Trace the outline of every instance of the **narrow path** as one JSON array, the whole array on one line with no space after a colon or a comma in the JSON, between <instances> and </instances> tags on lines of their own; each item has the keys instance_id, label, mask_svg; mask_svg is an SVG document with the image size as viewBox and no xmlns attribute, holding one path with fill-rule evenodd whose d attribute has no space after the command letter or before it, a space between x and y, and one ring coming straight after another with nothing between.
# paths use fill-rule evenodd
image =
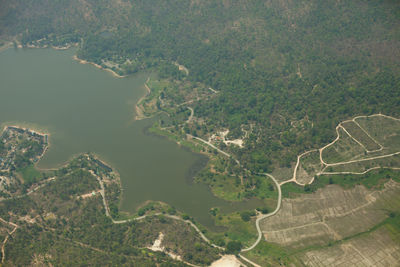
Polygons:
<instances>
[{"instance_id":1,"label":"narrow path","mask_svg":"<svg viewBox=\"0 0 400 267\"><path fill-rule=\"evenodd\" d=\"M373 170L380 169L387 169L396 170L400 170L400 168L398 167L382 167L378 166L376 167L370 168L362 172L352 172L348 171L347 173L346 171L340 172L324 172L324 171L319 174L321 175L334 175L349 174L362 175L367 173Z\"/></svg>"},{"instance_id":2,"label":"narrow path","mask_svg":"<svg viewBox=\"0 0 400 267\"><path fill-rule=\"evenodd\" d=\"M366 152L370 152L362 143L355 138L348 132L344 126L341 126L342 130L354 141L363 148Z\"/></svg>"},{"instance_id":3,"label":"narrow path","mask_svg":"<svg viewBox=\"0 0 400 267\"><path fill-rule=\"evenodd\" d=\"M212 243L201 231L192 221L188 220L184 220L183 218L173 215L164 214L164 216L169 218L185 222L191 225L197 232L203 240L212 246L221 250L225 250L225 248L224 248Z\"/></svg>"},{"instance_id":4,"label":"narrow path","mask_svg":"<svg viewBox=\"0 0 400 267\"><path fill-rule=\"evenodd\" d=\"M331 146L337 142L340 138L339 128L341 129L353 140L359 145L368 153L377 152L383 150L384 147L371 136L356 120L360 118L377 117L381 116L382 117L388 118L393 120L400 121L400 119L385 115L381 114L375 114L368 116L357 116L352 119L341 122L336 126L335 130L337 135L334 140L323 147L319 149L314 149L303 153L298 156L296 164L294 168L293 175L291 179L281 182L280 185L292 182L302 186L313 183L314 177L307 183L300 183L297 179L297 173L300 163L301 158L307 154L315 151L319 151L319 157L322 168L322 170L317 173L316 176L327 174L337 175L342 174L364 174L372 170L382 168L395 169L399 168L393 167L377 167L371 168L363 172L325 172L326 168L332 166L336 166L368 161L390 157L400 154L400 151L384 155L383 155L355 160L352 160L334 163L328 163L324 161L322 154L325 149ZM343 125L343 124L347 122L353 122L370 138L381 148L376 150L371 151L366 148L362 143L349 133Z\"/></svg>"},{"instance_id":5,"label":"narrow path","mask_svg":"<svg viewBox=\"0 0 400 267\"><path fill-rule=\"evenodd\" d=\"M111 219L114 224L120 224L127 223L133 221L139 221L152 216L157 216L161 215L172 219L181 221L187 223L193 228L194 228L203 240L212 246L219 249L224 250L225 248L216 245L212 243L211 242L201 231L192 221L188 220L184 220L183 218L173 215L158 213L147 215L142 216L130 219L120 220L114 220L111 215L109 211L109 207L105 197L105 193L104 184L100 176L96 175L92 170L88 170L92 175L96 177L96 178L99 183L101 190L100 189L100 194L102 197L103 204L105 211L105 215Z\"/></svg>"},{"instance_id":6,"label":"narrow path","mask_svg":"<svg viewBox=\"0 0 400 267\"><path fill-rule=\"evenodd\" d=\"M191 113L189 117L186 122L186 123L190 123L192 120L194 115L194 111L193 108L189 107L187 107L190 111Z\"/></svg>"},{"instance_id":7,"label":"narrow path","mask_svg":"<svg viewBox=\"0 0 400 267\"><path fill-rule=\"evenodd\" d=\"M315 222L309 223L293 227L286 228L272 231L263 231L263 233L277 233L284 232L296 229L301 229L307 227L309 227L315 225L323 225L332 235L336 240L343 238L337 234L325 221L317 221Z\"/></svg>"},{"instance_id":8,"label":"narrow path","mask_svg":"<svg viewBox=\"0 0 400 267\"><path fill-rule=\"evenodd\" d=\"M362 159L356 160L352 160L344 162L340 162L336 163L326 164L326 166L335 166L348 164L353 163L368 161L378 159L390 157L400 154L400 151L394 153L378 156Z\"/></svg>"},{"instance_id":9,"label":"narrow path","mask_svg":"<svg viewBox=\"0 0 400 267\"><path fill-rule=\"evenodd\" d=\"M3 220L5 219L0 218L0 221L6 224L12 225L15 228L10 232L9 232L7 236L5 238L2 244L1 249L2 257L2 261L1 259L2 264L4 263L6 256L5 251L5 247L8 240L11 235L16 231L19 226L17 224L10 222Z\"/></svg>"},{"instance_id":10,"label":"narrow path","mask_svg":"<svg viewBox=\"0 0 400 267\"><path fill-rule=\"evenodd\" d=\"M383 150L384 147L365 130L356 120L356 118L352 118L354 119L352 120L366 135L375 143L380 147L380 149L369 151L370 152L375 152Z\"/></svg>"},{"instance_id":11,"label":"narrow path","mask_svg":"<svg viewBox=\"0 0 400 267\"><path fill-rule=\"evenodd\" d=\"M272 179L272 180L275 184L278 190L278 201L276 209L271 213L263 215L257 218L256 223L256 228L258 232L258 237L256 241L249 247L241 250L241 252L244 252L249 251L256 247L261 240L262 236L262 232L260 228L260 221L272 216L274 216L280 209L282 200L282 196L281 187L277 180L270 174L262 174L265 175Z\"/></svg>"},{"instance_id":12,"label":"narrow path","mask_svg":"<svg viewBox=\"0 0 400 267\"><path fill-rule=\"evenodd\" d=\"M257 264L243 256L244 255L239 254L239 257L248 263L256 267L261 267L261 266Z\"/></svg>"},{"instance_id":13,"label":"narrow path","mask_svg":"<svg viewBox=\"0 0 400 267\"><path fill-rule=\"evenodd\" d=\"M267 218L275 215L281 209L282 198L281 185L290 182L294 182L299 184L296 179L297 172L300 162L301 157L307 154L315 151L319 151L320 162L325 168L329 166L334 166L365 161L389 157L400 154L400 151L394 153L363 159L329 164L323 160L322 155L323 150L332 145L340 139L339 128L342 127L340 123L336 128L337 136L335 140L321 148L312 150L305 152L298 156L295 168L291 179L280 183L270 174L266 173L262 174L272 179L278 190L278 200L276 208L272 213L266 214L258 217L255 222L258 235L257 239L250 247L242 249L241 252L246 252L255 248L261 240L263 234L260 228L260 222ZM216 248L223 250L226 249L212 243L192 221L182 219L178 216L158 213L124 220L115 220L111 217L105 195L105 191L103 182L101 178L92 172L98 181L101 189L100 192L102 198L106 216L110 218L114 224L118 224L142 220L150 216L162 215L167 217L173 219L185 222L192 226L205 242ZM218 148L208 141L188 134L187 136L202 142L226 156L234 159L237 164L241 166L239 161L226 152ZM259 265L239 254L242 259L254 266L259 267ZM392 117L380 114L376 114L368 117L379 116L383 116L400 121L400 120ZM2 250L3 254L2 263L5 257L4 252L4 246L8 239L8 236L3 243ZM188 121L190 121L193 116L193 108L187 107L192 111ZM362 173L353 173L356 174L362 174L379 167L374 167ZM353 118L354 123L357 118L365 117L369 116L358 116L358 117ZM46 183L34 189L35 191L46 184ZM16 226L10 234L14 233L18 226ZM348 132L344 129L349 136L354 139ZM342 174L346 172L339 172L337 174ZM320 172L319 175L324 174L324 172ZM395 169L400 169L400 168L392 168ZM381 145L377 142L378 145ZM330 173L335 174L337 173Z\"/></svg>"},{"instance_id":14,"label":"narrow path","mask_svg":"<svg viewBox=\"0 0 400 267\"><path fill-rule=\"evenodd\" d=\"M190 135L191 134L186 135L190 138L192 138L200 141L204 143L212 148L216 150L222 154L230 158L231 157L232 157L231 155L223 151L217 147L215 146L210 142L198 137ZM237 163L239 164L238 161Z\"/></svg>"},{"instance_id":15,"label":"narrow path","mask_svg":"<svg viewBox=\"0 0 400 267\"><path fill-rule=\"evenodd\" d=\"M214 89L210 87L208 87L209 90L216 94L219 92Z\"/></svg>"}]
</instances>

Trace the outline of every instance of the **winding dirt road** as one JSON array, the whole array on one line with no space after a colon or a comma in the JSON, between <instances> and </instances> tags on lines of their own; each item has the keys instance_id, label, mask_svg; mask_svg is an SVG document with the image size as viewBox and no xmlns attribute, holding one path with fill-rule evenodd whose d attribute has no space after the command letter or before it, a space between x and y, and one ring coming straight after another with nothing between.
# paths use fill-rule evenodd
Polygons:
<instances>
[{"instance_id":1,"label":"winding dirt road","mask_svg":"<svg viewBox=\"0 0 400 267\"><path fill-rule=\"evenodd\" d=\"M255 248L261 240L262 238L262 232L259 225L261 220L263 220L267 218L275 215L280 209L282 200L282 196L281 187L277 180L270 174L265 173L266 174L262 174L265 175L272 179L272 180L275 184L278 190L278 201L276 209L271 213L266 214L258 217L256 220L256 228L258 232L258 237L256 241L249 247L241 250L244 252L249 251Z\"/></svg>"}]
</instances>

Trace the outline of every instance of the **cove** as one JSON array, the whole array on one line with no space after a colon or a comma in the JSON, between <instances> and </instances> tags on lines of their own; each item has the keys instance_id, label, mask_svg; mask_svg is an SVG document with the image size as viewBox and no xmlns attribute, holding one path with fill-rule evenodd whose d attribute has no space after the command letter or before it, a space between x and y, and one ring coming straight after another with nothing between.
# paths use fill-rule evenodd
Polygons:
<instances>
[{"instance_id":1,"label":"cove","mask_svg":"<svg viewBox=\"0 0 400 267\"><path fill-rule=\"evenodd\" d=\"M83 65L73 60L74 49L59 51L48 49L35 49L19 50L9 49L0 53L0 124L16 124L50 132L50 148L39 163L39 168L57 168L75 155L84 152L94 152L107 162L120 173L123 190L121 207L123 211L135 212L138 206L148 200L163 201L192 216L205 226L212 227L213 223L209 213L210 207L220 207L225 211L240 210L261 205L261 201L254 200L235 204L214 197L206 186L191 183L188 176L193 169L200 169L207 160L205 156L191 152L164 138L146 134L144 130L153 124L153 119L134 121L134 105L145 92L144 83L149 74L143 73L120 79L113 77L110 73L96 68L90 65Z\"/></svg>"}]
</instances>

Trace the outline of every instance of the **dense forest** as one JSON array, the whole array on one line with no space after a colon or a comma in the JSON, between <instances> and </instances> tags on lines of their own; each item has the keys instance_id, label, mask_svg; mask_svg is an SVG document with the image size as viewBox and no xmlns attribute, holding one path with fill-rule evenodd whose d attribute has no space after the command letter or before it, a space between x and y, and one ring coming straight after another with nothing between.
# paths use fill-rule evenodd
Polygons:
<instances>
[{"instance_id":1,"label":"dense forest","mask_svg":"<svg viewBox=\"0 0 400 267\"><path fill-rule=\"evenodd\" d=\"M360 114L384 113L399 116L400 96L400 20L400 5L398 1L385 0L327 1L318 0L240 1L206 1L158 0L154 1L132 0L95 1L91 0L23 0L2 0L0 12L0 37L5 40L18 40L25 44L39 40L55 45L79 42L78 57L97 63L107 60L130 62L125 68L126 74L156 66L165 71L165 62L178 62L190 70L188 81L203 84L221 92L218 96L194 103L195 114L204 121L203 128L210 132L215 129L228 128L232 137L242 136L242 127L252 125L252 130L243 149L230 149L248 169L255 171L271 171L274 167L287 166L294 162L298 153L313 147L317 147L332 140L336 124L341 120Z\"/></svg>"}]
</instances>

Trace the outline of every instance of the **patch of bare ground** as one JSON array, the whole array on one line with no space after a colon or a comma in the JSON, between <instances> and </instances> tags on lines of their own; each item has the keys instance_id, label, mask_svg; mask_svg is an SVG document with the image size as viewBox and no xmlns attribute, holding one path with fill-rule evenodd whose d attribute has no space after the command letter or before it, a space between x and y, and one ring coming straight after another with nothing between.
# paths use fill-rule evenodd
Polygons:
<instances>
[{"instance_id":1,"label":"patch of bare ground","mask_svg":"<svg viewBox=\"0 0 400 267\"><path fill-rule=\"evenodd\" d=\"M302 257L302 259L306 266L398 266L400 257L400 245L393 241L386 229L383 228L373 232L371 234L355 238L351 240L333 246L318 250L307 251Z\"/></svg>"},{"instance_id":2,"label":"patch of bare ground","mask_svg":"<svg viewBox=\"0 0 400 267\"><path fill-rule=\"evenodd\" d=\"M284 182L288 180L288 177L290 177L293 175L294 167L295 167L294 165L289 168L288 167L276 168L273 170L272 174L276 179L279 183L280 183Z\"/></svg>"},{"instance_id":3,"label":"patch of bare ground","mask_svg":"<svg viewBox=\"0 0 400 267\"><path fill-rule=\"evenodd\" d=\"M285 183L292 182L302 185L311 184L318 175L335 175L352 174L357 175L364 174L372 170L383 168L396 169L400 169L400 163L398 157L400 154L400 119L381 114L375 114L368 116L358 116L350 120L344 121L338 124L336 128L337 137L330 143L319 149L310 150L299 155L291 178L284 180L279 179L281 185ZM317 156L319 153L319 160Z\"/></svg>"},{"instance_id":4,"label":"patch of bare ground","mask_svg":"<svg viewBox=\"0 0 400 267\"><path fill-rule=\"evenodd\" d=\"M233 255L224 255L223 257L216 261L211 264L210 267L240 267L244 265Z\"/></svg>"},{"instance_id":5,"label":"patch of bare ground","mask_svg":"<svg viewBox=\"0 0 400 267\"><path fill-rule=\"evenodd\" d=\"M359 126L355 121L347 121L342 124L343 126L350 135L356 137L356 138L363 147L368 151L373 151L381 149L381 146L368 135L368 133L361 128Z\"/></svg>"},{"instance_id":6,"label":"patch of bare ground","mask_svg":"<svg viewBox=\"0 0 400 267\"><path fill-rule=\"evenodd\" d=\"M315 175L316 175L323 169L323 165L320 161L319 154L319 150L314 150L316 151L311 151L302 157L302 159L299 164L296 175L296 180L301 184L307 184L311 182Z\"/></svg>"},{"instance_id":7,"label":"patch of bare ground","mask_svg":"<svg viewBox=\"0 0 400 267\"><path fill-rule=\"evenodd\" d=\"M400 151L400 120L390 117L383 115L376 116L364 117L359 117L354 120L363 129L367 131L370 136L390 152Z\"/></svg>"},{"instance_id":8,"label":"patch of bare ground","mask_svg":"<svg viewBox=\"0 0 400 267\"><path fill-rule=\"evenodd\" d=\"M323 172L323 174L363 174L373 170L381 168L400 169L400 153L392 156L379 158L375 159L367 160L345 164L336 165L332 166L328 166Z\"/></svg>"},{"instance_id":9,"label":"patch of bare ground","mask_svg":"<svg viewBox=\"0 0 400 267\"><path fill-rule=\"evenodd\" d=\"M364 155L365 149L349 136L346 131L343 127L339 127L337 131L339 137L338 141L333 144L325 149L324 149L322 153L322 157L326 163L330 164L358 159L360 155Z\"/></svg>"},{"instance_id":10,"label":"patch of bare ground","mask_svg":"<svg viewBox=\"0 0 400 267\"><path fill-rule=\"evenodd\" d=\"M260 225L266 241L275 243L293 248L303 248L314 245L325 245L332 241L340 240L344 238L367 230L387 218L388 214L387 209L396 204L400 198L400 184L393 181L389 181L385 185L383 189L378 191L371 191L362 186L357 186L349 190L345 190L339 186L331 185L319 190L312 194L303 194L294 199L286 199L282 200L282 207L276 215L268 219L261 222Z\"/></svg>"}]
</instances>

